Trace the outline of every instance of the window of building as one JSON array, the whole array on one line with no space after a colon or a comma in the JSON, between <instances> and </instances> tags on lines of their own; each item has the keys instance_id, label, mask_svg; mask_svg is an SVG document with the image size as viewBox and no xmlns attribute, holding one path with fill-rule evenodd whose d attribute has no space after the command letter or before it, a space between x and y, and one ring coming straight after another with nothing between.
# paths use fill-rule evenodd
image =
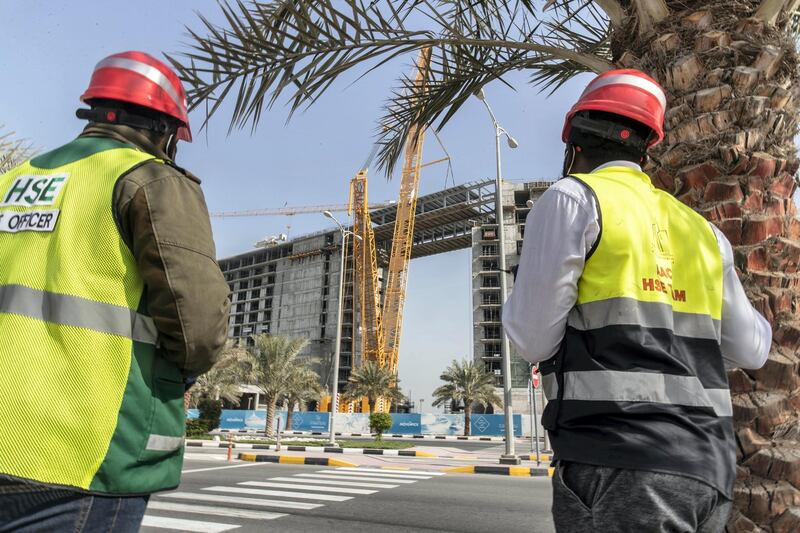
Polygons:
<instances>
[{"instance_id":1,"label":"window of building","mask_svg":"<svg viewBox=\"0 0 800 533\"><path fill-rule=\"evenodd\" d=\"M486 229L482 230L482 239L485 240L493 240L497 238L497 234L495 228L490 228L492 229Z\"/></svg>"},{"instance_id":2,"label":"window of building","mask_svg":"<svg viewBox=\"0 0 800 533\"><path fill-rule=\"evenodd\" d=\"M237 327L239 326L233 328L233 337L240 337L241 335L241 327Z\"/></svg>"},{"instance_id":3,"label":"window of building","mask_svg":"<svg viewBox=\"0 0 800 533\"><path fill-rule=\"evenodd\" d=\"M259 298L260 294L260 289L255 289L257 290L252 290L250 293L250 298L253 299Z\"/></svg>"},{"instance_id":4,"label":"window of building","mask_svg":"<svg viewBox=\"0 0 800 533\"><path fill-rule=\"evenodd\" d=\"M501 330L499 325L488 325L484 327L484 339L501 339Z\"/></svg>"},{"instance_id":5,"label":"window of building","mask_svg":"<svg viewBox=\"0 0 800 533\"><path fill-rule=\"evenodd\" d=\"M523 244L523 242L522 240L518 240L517 243L517 255L521 255L522 248Z\"/></svg>"},{"instance_id":6,"label":"window of building","mask_svg":"<svg viewBox=\"0 0 800 533\"><path fill-rule=\"evenodd\" d=\"M482 248L482 255L485 256L492 256L497 255L497 246L495 245L483 245Z\"/></svg>"},{"instance_id":7,"label":"window of building","mask_svg":"<svg viewBox=\"0 0 800 533\"><path fill-rule=\"evenodd\" d=\"M258 322L258 313L256 312L254 313L250 313L249 316L248 320L251 324L252 323Z\"/></svg>"},{"instance_id":8,"label":"window of building","mask_svg":"<svg viewBox=\"0 0 800 533\"><path fill-rule=\"evenodd\" d=\"M496 287L500 287L500 281L499 276L493 275L484 276L482 283L482 287L492 288Z\"/></svg>"},{"instance_id":9,"label":"window of building","mask_svg":"<svg viewBox=\"0 0 800 533\"><path fill-rule=\"evenodd\" d=\"M501 344L497 343L489 343L484 346L484 356L489 357L497 357L501 356Z\"/></svg>"},{"instance_id":10,"label":"window of building","mask_svg":"<svg viewBox=\"0 0 800 533\"><path fill-rule=\"evenodd\" d=\"M487 309L483 309L483 317L485 322L500 322L500 308L489 308Z\"/></svg>"},{"instance_id":11,"label":"window of building","mask_svg":"<svg viewBox=\"0 0 800 533\"><path fill-rule=\"evenodd\" d=\"M498 264L496 260L483 260L482 263L482 270L485 271L496 271L498 268Z\"/></svg>"},{"instance_id":12,"label":"window of building","mask_svg":"<svg viewBox=\"0 0 800 533\"><path fill-rule=\"evenodd\" d=\"M485 292L482 296L482 304L500 304L500 299L499 294L492 292Z\"/></svg>"}]
</instances>

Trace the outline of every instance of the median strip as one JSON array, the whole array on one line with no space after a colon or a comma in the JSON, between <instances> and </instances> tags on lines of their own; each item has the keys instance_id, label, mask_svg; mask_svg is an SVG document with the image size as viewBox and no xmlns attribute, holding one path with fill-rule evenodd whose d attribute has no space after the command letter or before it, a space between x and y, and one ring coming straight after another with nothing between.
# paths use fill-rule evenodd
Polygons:
<instances>
[{"instance_id":1,"label":"median strip","mask_svg":"<svg viewBox=\"0 0 800 533\"><path fill-rule=\"evenodd\" d=\"M357 467L358 465L339 459L281 455L271 455L248 453L238 453L239 460L254 462L268 462L286 464L300 464L320 466L345 467Z\"/></svg>"},{"instance_id":2,"label":"median strip","mask_svg":"<svg viewBox=\"0 0 800 533\"><path fill-rule=\"evenodd\" d=\"M380 449L372 448L348 448L321 446L298 446L289 444L280 446L282 450L296 452L333 453L339 454L380 455L411 457L436 458L452 458L452 456L443 456L428 452L413 450ZM202 441L186 441L186 447L223 448L237 448L247 450L259 450L280 451L276 445L272 444L259 444L228 442Z\"/></svg>"},{"instance_id":3,"label":"median strip","mask_svg":"<svg viewBox=\"0 0 800 533\"><path fill-rule=\"evenodd\" d=\"M470 474L489 474L515 476L530 477L541 477L548 476L548 470L539 468L515 466L496 466L470 465L445 469L443 472L450 474L459 474L463 473Z\"/></svg>"}]
</instances>

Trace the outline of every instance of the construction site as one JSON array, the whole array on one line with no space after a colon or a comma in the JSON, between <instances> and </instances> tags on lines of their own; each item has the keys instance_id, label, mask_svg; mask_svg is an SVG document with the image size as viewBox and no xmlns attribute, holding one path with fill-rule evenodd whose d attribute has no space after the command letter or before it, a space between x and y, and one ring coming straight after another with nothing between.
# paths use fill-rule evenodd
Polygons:
<instances>
[{"instance_id":1,"label":"construction site","mask_svg":"<svg viewBox=\"0 0 800 533\"><path fill-rule=\"evenodd\" d=\"M283 241L264 242L264 246L218 261L233 294L228 337L244 345L252 342L252 335L265 333L310 339L303 355L323 364L317 366L324 385L330 383L337 325L338 293L342 247L342 233L337 227ZM498 234L495 213L495 180L483 180L460 185L419 197L415 207L415 221L410 251L411 259L466 249L471 249L472 357L495 375L497 388L502 388L501 323L502 302L500 280ZM362 303L358 272L354 259L358 254L346 239L345 275L338 385L342 392L352 369L361 364L364 352ZM517 264L525 230L525 220L531 206L551 183L540 181L522 182L504 181L502 198L507 269ZM398 208L396 204L369 211L376 252L378 294L383 300L387 292L389 263ZM511 378L516 412L526 413L529 365L511 348ZM219 214L225 216L240 216L296 213L297 209ZM317 213L337 206L319 206L306 209ZM509 289L513 282L509 274Z\"/></svg>"}]
</instances>

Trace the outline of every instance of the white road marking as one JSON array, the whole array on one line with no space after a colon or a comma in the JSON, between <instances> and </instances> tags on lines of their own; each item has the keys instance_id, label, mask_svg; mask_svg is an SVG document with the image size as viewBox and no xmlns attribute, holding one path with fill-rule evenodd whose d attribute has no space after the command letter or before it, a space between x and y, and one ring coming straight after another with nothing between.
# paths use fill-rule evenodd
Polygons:
<instances>
[{"instance_id":1,"label":"white road marking","mask_svg":"<svg viewBox=\"0 0 800 533\"><path fill-rule=\"evenodd\" d=\"M380 479L360 477L361 476L354 476L336 475L303 473L305 474L297 474L296 477L312 478L316 479L339 480L364 482L367 481L381 481ZM418 480L396 479L386 479L382 481L389 481L394 484L411 484L416 482Z\"/></svg>"},{"instance_id":2,"label":"white road marking","mask_svg":"<svg viewBox=\"0 0 800 533\"><path fill-rule=\"evenodd\" d=\"M350 500L353 497L323 494L319 494L295 492L255 489L235 487L213 486L215 487L207 487L201 490L220 492L266 496L272 496L292 498L306 499L328 501L334 501L338 502Z\"/></svg>"},{"instance_id":3,"label":"white road marking","mask_svg":"<svg viewBox=\"0 0 800 533\"><path fill-rule=\"evenodd\" d=\"M269 478L269 481L289 481L297 483L313 483L321 485L328 485L373 488L395 488L399 486L395 484L373 483L354 482L342 481L338 479L328 481L323 479L299 479L296 477L276 477L272 478Z\"/></svg>"},{"instance_id":4,"label":"white road marking","mask_svg":"<svg viewBox=\"0 0 800 533\"><path fill-rule=\"evenodd\" d=\"M169 529L183 531L207 533L219 533L240 527L239 525L200 521L157 516L145 515L142 522L142 527L149 527Z\"/></svg>"},{"instance_id":5,"label":"white road marking","mask_svg":"<svg viewBox=\"0 0 800 533\"><path fill-rule=\"evenodd\" d=\"M201 460L222 461L226 460L226 456L218 454L194 453L190 453L186 452L188 453L184 453L184 459L193 460Z\"/></svg>"},{"instance_id":6,"label":"white road marking","mask_svg":"<svg viewBox=\"0 0 800 533\"><path fill-rule=\"evenodd\" d=\"M416 474L428 476L441 476L445 474L443 472L423 471L422 470L388 469L367 468L361 467L341 467L336 470L346 471L361 472L395 473L400 474Z\"/></svg>"},{"instance_id":7,"label":"white road marking","mask_svg":"<svg viewBox=\"0 0 800 533\"><path fill-rule=\"evenodd\" d=\"M296 489L337 493L348 494L367 495L376 493L378 490L371 490L352 488L332 487L328 486L308 485L299 486L293 483L285 483L251 481L247 482L241 482L237 485L274 488Z\"/></svg>"},{"instance_id":8,"label":"white road marking","mask_svg":"<svg viewBox=\"0 0 800 533\"><path fill-rule=\"evenodd\" d=\"M266 507L305 510L309 510L324 506L323 504L265 499L217 495L211 494L196 493L175 492L157 495L159 498L166 497L186 500L216 502L225 503L234 503L246 505Z\"/></svg>"},{"instance_id":9,"label":"white road marking","mask_svg":"<svg viewBox=\"0 0 800 533\"><path fill-rule=\"evenodd\" d=\"M332 470L324 470L319 472L341 475L358 476L363 476L369 478L380 478L403 479L421 480L425 479L429 479L433 476L428 476L412 475L396 473L372 472L341 471L340 472L337 468Z\"/></svg>"},{"instance_id":10,"label":"white road marking","mask_svg":"<svg viewBox=\"0 0 800 533\"><path fill-rule=\"evenodd\" d=\"M262 466L270 464L274 465L276 463L260 462L248 462L244 464L236 464L227 466L213 467L204 468L188 470L183 470L181 474L219 470L224 469Z\"/></svg>"},{"instance_id":11,"label":"white road marking","mask_svg":"<svg viewBox=\"0 0 800 533\"><path fill-rule=\"evenodd\" d=\"M172 511L221 516L251 519L268 520L274 519L286 516L286 514L276 513L270 512L204 505L196 505L170 502L156 501L150 501L147 507L148 511L152 509L164 511Z\"/></svg>"}]
</instances>

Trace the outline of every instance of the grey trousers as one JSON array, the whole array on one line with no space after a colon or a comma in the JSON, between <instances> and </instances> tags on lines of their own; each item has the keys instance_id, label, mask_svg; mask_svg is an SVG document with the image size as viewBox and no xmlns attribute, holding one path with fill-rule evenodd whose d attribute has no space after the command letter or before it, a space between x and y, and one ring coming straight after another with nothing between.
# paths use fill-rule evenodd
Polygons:
<instances>
[{"instance_id":1,"label":"grey trousers","mask_svg":"<svg viewBox=\"0 0 800 533\"><path fill-rule=\"evenodd\" d=\"M688 477L661 473L605 467L562 461L557 466L553 478L553 517L557 533L587 533L591 532L614 533L687 533L691 532L712 533L722 532L732 510L732 502L711 486Z\"/></svg>"}]
</instances>

